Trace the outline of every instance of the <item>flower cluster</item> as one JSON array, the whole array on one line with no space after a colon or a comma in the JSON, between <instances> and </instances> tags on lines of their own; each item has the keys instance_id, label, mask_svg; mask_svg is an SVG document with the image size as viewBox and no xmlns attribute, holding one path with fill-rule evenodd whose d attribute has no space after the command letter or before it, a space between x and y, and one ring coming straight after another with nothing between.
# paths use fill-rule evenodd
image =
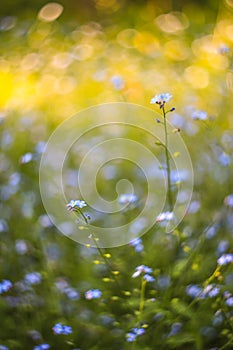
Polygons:
<instances>
[{"instance_id":1,"label":"flower cluster","mask_svg":"<svg viewBox=\"0 0 233 350\"><path fill-rule=\"evenodd\" d=\"M143 275L143 279L147 281L148 282L154 282L155 280L153 276L151 276L152 270L150 267L143 265L141 265L136 267L136 271L133 273L132 277L135 278L141 275L142 273Z\"/></svg>"},{"instance_id":2,"label":"flower cluster","mask_svg":"<svg viewBox=\"0 0 233 350\"><path fill-rule=\"evenodd\" d=\"M70 326L60 324L62 323L59 323L55 324L53 328L52 328L54 333L59 335L63 334L64 335L68 335L72 333L72 327Z\"/></svg>"},{"instance_id":3,"label":"flower cluster","mask_svg":"<svg viewBox=\"0 0 233 350\"><path fill-rule=\"evenodd\" d=\"M194 299L198 298L202 299L207 298L213 298L219 295L220 291L220 288L214 284L210 284L203 288L197 285L188 285L186 288L186 294L193 298Z\"/></svg>"},{"instance_id":4,"label":"flower cluster","mask_svg":"<svg viewBox=\"0 0 233 350\"><path fill-rule=\"evenodd\" d=\"M66 206L68 211L74 211L76 209L81 209L87 206L86 202L82 200L71 200Z\"/></svg>"},{"instance_id":5,"label":"flower cluster","mask_svg":"<svg viewBox=\"0 0 233 350\"><path fill-rule=\"evenodd\" d=\"M5 292L9 291L9 290L12 286L12 285L11 281L7 280L4 279L4 281L3 279L1 283L0 281L0 294L4 293Z\"/></svg>"}]
</instances>

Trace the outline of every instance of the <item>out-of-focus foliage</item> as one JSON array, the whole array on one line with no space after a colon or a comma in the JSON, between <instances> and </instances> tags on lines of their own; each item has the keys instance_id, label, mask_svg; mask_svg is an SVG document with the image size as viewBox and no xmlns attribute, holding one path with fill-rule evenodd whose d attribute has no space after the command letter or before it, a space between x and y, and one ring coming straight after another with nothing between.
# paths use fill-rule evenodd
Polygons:
<instances>
[{"instance_id":1,"label":"out-of-focus foliage","mask_svg":"<svg viewBox=\"0 0 233 350\"><path fill-rule=\"evenodd\" d=\"M152 267L155 281L146 285L144 310L140 325L146 332L138 337L135 349L232 349L232 292L232 263L225 265L214 275L218 258L223 254L232 252L232 237L233 230L232 197L227 197L233 192L232 171L233 132L232 103L233 83L232 60L233 26L233 1L136 1L102 0L75 2L67 1L49 4L44 1L12 1L0 4L0 126L1 142L0 165L1 188L0 219L1 252L0 261L0 302L1 317L0 344L11 349L31 349L42 344L49 344L52 349L133 349L134 343L128 342L126 336L137 322L141 288L139 280L131 277L136 267L143 264ZM40 199L38 174L40 158L49 135L59 123L84 108L105 102L125 101L148 106L152 95L166 91L173 95L172 104L177 110L168 116L174 127L179 128L191 154L195 176L195 186L190 209L179 228L171 234L165 234L162 227L153 229L144 236L140 247L125 246L105 252L117 276L118 284L110 274L106 262L96 249L82 246L61 235L49 220ZM93 289L103 293L97 297L93 297ZM72 333L66 330L65 325L72 327ZM10 288L4 280L9 280L13 284ZM106 184L103 180L100 184L104 190ZM210 291L203 290L211 284ZM131 339L136 335L132 332Z\"/></svg>"}]
</instances>

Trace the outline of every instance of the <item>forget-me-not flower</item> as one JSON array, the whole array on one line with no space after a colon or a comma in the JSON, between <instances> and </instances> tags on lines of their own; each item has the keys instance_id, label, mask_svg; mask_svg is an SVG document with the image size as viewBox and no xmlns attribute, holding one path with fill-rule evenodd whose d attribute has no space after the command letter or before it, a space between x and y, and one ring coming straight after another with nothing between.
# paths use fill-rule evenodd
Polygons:
<instances>
[{"instance_id":1,"label":"forget-me-not flower","mask_svg":"<svg viewBox=\"0 0 233 350\"><path fill-rule=\"evenodd\" d=\"M63 335L67 335L72 333L72 327L70 326L60 324L62 323L59 323L55 324L53 328L52 328L54 333L58 335L63 334Z\"/></svg>"},{"instance_id":2,"label":"forget-me-not flower","mask_svg":"<svg viewBox=\"0 0 233 350\"><path fill-rule=\"evenodd\" d=\"M11 281L7 280L4 279L4 281L3 279L1 283L0 281L0 294L1 294L8 291L12 286L12 285Z\"/></svg>"},{"instance_id":3,"label":"forget-me-not flower","mask_svg":"<svg viewBox=\"0 0 233 350\"><path fill-rule=\"evenodd\" d=\"M169 101L172 97L173 96L169 93L162 93L158 95L156 95L152 98L150 103L153 104L163 104Z\"/></svg>"},{"instance_id":4,"label":"forget-me-not flower","mask_svg":"<svg viewBox=\"0 0 233 350\"><path fill-rule=\"evenodd\" d=\"M72 200L65 206L67 206L67 210L70 211L72 211L76 209L76 208L81 209L87 206L86 202L83 200Z\"/></svg>"},{"instance_id":5,"label":"forget-me-not flower","mask_svg":"<svg viewBox=\"0 0 233 350\"><path fill-rule=\"evenodd\" d=\"M88 290L85 294L85 298L88 300L97 299L101 297L102 293L99 289L90 289L92 290Z\"/></svg>"}]
</instances>

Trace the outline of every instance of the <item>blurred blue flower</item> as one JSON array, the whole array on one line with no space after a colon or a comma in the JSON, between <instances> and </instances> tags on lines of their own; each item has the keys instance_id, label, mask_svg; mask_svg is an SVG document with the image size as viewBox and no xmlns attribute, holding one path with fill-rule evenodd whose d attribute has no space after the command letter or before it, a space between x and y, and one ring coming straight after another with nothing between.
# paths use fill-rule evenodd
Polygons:
<instances>
[{"instance_id":1,"label":"blurred blue flower","mask_svg":"<svg viewBox=\"0 0 233 350\"><path fill-rule=\"evenodd\" d=\"M203 121L208 119L208 116L206 112L204 111L194 111L191 116L193 120L201 120Z\"/></svg>"},{"instance_id":2,"label":"blurred blue flower","mask_svg":"<svg viewBox=\"0 0 233 350\"><path fill-rule=\"evenodd\" d=\"M217 250L218 253L221 254L225 253L229 248L230 245L228 241L226 240L221 240L218 245Z\"/></svg>"},{"instance_id":3,"label":"blurred blue flower","mask_svg":"<svg viewBox=\"0 0 233 350\"><path fill-rule=\"evenodd\" d=\"M175 213L171 212L166 211L168 212L163 212L159 214L156 218L156 222L166 221L170 221L174 219L174 214Z\"/></svg>"},{"instance_id":4,"label":"blurred blue flower","mask_svg":"<svg viewBox=\"0 0 233 350\"><path fill-rule=\"evenodd\" d=\"M67 296L69 299L74 300L78 300L80 296L79 297L79 293L74 289L75 288L70 287L66 288L64 292Z\"/></svg>"},{"instance_id":5,"label":"blurred blue flower","mask_svg":"<svg viewBox=\"0 0 233 350\"><path fill-rule=\"evenodd\" d=\"M5 292L9 291L9 290L12 286L12 285L11 281L7 280L4 279L0 284L0 294L4 293Z\"/></svg>"},{"instance_id":6,"label":"blurred blue flower","mask_svg":"<svg viewBox=\"0 0 233 350\"><path fill-rule=\"evenodd\" d=\"M143 265L138 266L136 268L136 272L133 273L132 277L135 278L142 274L143 273L148 274L152 273L152 269L150 267Z\"/></svg>"},{"instance_id":7,"label":"blurred blue flower","mask_svg":"<svg viewBox=\"0 0 233 350\"><path fill-rule=\"evenodd\" d=\"M210 284L211 285L207 285L204 289L202 293L203 298L204 297L208 297L212 298L217 296L219 294L220 290L220 288L214 285Z\"/></svg>"},{"instance_id":8,"label":"blurred blue flower","mask_svg":"<svg viewBox=\"0 0 233 350\"><path fill-rule=\"evenodd\" d=\"M218 265L222 266L223 265L227 265L225 264L232 263L233 261L233 254L223 254L217 261Z\"/></svg>"},{"instance_id":9,"label":"blurred blue flower","mask_svg":"<svg viewBox=\"0 0 233 350\"><path fill-rule=\"evenodd\" d=\"M173 96L169 93L162 93L158 95L156 95L151 99L150 103L153 104L163 104L169 101L172 97Z\"/></svg>"},{"instance_id":10,"label":"blurred blue flower","mask_svg":"<svg viewBox=\"0 0 233 350\"><path fill-rule=\"evenodd\" d=\"M38 272L33 272L26 274L24 278L25 282L30 285L39 284L41 282L42 278L40 273Z\"/></svg>"},{"instance_id":11,"label":"blurred blue flower","mask_svg":"<svg viewBox=\"0 0 233 350\"><path fill-rule=\"evenodd\" d=\"M29 152L29 153L24 154L21 158L20 161L21 164L25 164L28 163L33 160L33 154Z\"/></svg>"},{"instance_id":12,"label":"blurred blue flower","mask_svg":"<svg viewBox=\"0 0 233 350\"><path fill-rule=\"evenodd\" d=\"M227 306L232 307L233 307L233 297L229 297L226 301L227 302L225 302Z\"/></svg>"},{"instance_id":13,"label":"blurred blue flower","mask_svg":"<svg viewBox=\"0 0 233 350\"><path fill-rule=\"evenodd\" d=\"M179 322L175 322L177 323L172 324L171 330L169 334L168 333L168 337L174 336L180 332L182 327L182 324Z\"/></svg>"},{"instance_id":14,"label":"blurred blue flower","mask_svg":"<svg viewBox=\"0 0 233 350\"><path fill-rule=\"evenodd\" d=\"M63 335L67 335L72 333L72 327L70 326L60 324L62 323L59 323L55 324L53 328L52 328L54 333L58 335L63 334Z\"/></svg>"},{"instance_id":15,"label":"blurred blue flower","mask_svg":"<svg viewBox=\"0 0 233 350\"><path fill-rule=\"evenodd\" d=\"M197 285L188 285L186 288L186 294L191 297L194 298L200 297L202 293L202 288Z\"/></svg>"},{"instance_id":16,"label":"blurred blue flower","mask_svg":"<svg viewBox=\"0 0 233 350\"><path fill-rule=\"evenodd\" d=\"M214 327L221 325L223 323L224 319L223 313L222 312L218 310L213 317L212 322Z\"/></svg>"},{"instance_id":17,"label":"blurred blue flower","mask_svg":"<svg viewBox=\"0 0 233 350\"><path fill-rule=\"evenodd\" d=\"M233 194L229 194L229 195L225 197L224 202L225 206L231 207L232 209L233 205Z\"/></svg>"},{"instance_id":18,"label":"blurred blue flower","mask_svg":"<svg viewBox=\"0 0 233 350\"><path fill-rule=\"evenodd\" d=\"M135 251L140 253L141 252L144 250L144 246L143 246L141 238L136 238L132 240L131 240L129 244L134 247Z\"/></svg>"},{"instance_id":19,"label":"blurred blue flower","mask_svg":"<svg viewBox=\"0 0 233 350\"><path fill-rule=\"evenodd\" d=\"M228 166L231 162L231 161L230 157L227 153L223 152L219 155L218 160L222 166Z\"/></svg>"},{"instance_id":20,"label":"blurred blue flower","mask_svg":"<svg viewBox=\"0 0 233 350\"><path fill-rule=\"evenodd\" d=\"M169 287L171 279L170 276L159 276L157 280L158 286L161 289L165 289Z\"/></svg>"},{"instance_id":21,"label":"blurred blue flower","mask_svg":"<svg viewBox=\"0 0 233 350\"><path fill-rule=\"evenodd\" d=\"M133 194L129 194L125 193L126 194L121 194L119 197L118 202L121 204L127 204L136 202L138 198L137 196Z\"/></svg>"},{"instance_id":22,"label":"blurred blue flower","mask_svg":"<svg viewBox=\"0 0 233 350\"><path fill-rule=\"evenodd\" d=\"M88 300L97 299L101 297L102 293L99 289L93 289L86 291L85 296L85 298Z\"/></svg>"},{"instance_id":23,"label":"blurred blue flower","mask_svg":"<svg viewBox=\"0 0 233 350\"><path fill-rule=\"evenodd\" d=\"M34 346L33 350L45 350L50 349L50 345L45 343L41 344Z\"/></svg>"},{"instance_id":24,"label":"blurred blue flower","mask_svg":"<svg viewBox=\"0 0 233 350\"><path fill-rule=\"evenodd\" d=\"M76 210L74 209L77 208L81 209L87 206L86 202L82 200L72 200L65 206L67 206L67 210L70 211Z\"/></svg>"},{"instance_id":25,"label":"blurred blue flower","mask_svg":"<svg viewBox=\"0 0 233 350\"><path fill-rule=\"evenodd\" d=\"M134 342L136 339L137 335L135 333L129 332L126 334L126 341L129 342Z\"/></svg>"},{"instance_id":26,"label":"blurred blue flower","mask_svg":"<svg viewBox=\"0 0 233 350\"><path fill-rule=\"evenodd\" d=\"M9 350L9 348L3 345L0 345L0 350Z\"/></svg>"},{"instance_id":27,"label":"blurred blue flower","mask_svg":"<svg viewBox=\"0 0 233 350\"><path fill-rule=\"evenodd\" d=\"M154 282L155 280L156 279L148 274L146 274L142 277L148 282Z\"/></svg>"},{"instance_id":28,"label":"blurred blue flower","mask_svg":"<svg viewBox=\"0 0 233 350\"><path fill-rule=\"evenodd\" d=\"M143 335L145 333L145 329L143 328L139 328L133 327L131 331L126 334L126 341L129 342L134 342L138 336Z\"/></svg>"},{"instance_id":29,"label":"blurred blue flower","mask_svg":"<svg viewBox=\"0 0 233 350\"><path fill-rule=\"evenodd\" d=\"M113 75L115 76L112 76L110 80L111 80L111 84L112 83L114 88L116 89L114 90L121 90L125 87L125 83L122 77L118 75Z\"/></svg>"}]
</instances>

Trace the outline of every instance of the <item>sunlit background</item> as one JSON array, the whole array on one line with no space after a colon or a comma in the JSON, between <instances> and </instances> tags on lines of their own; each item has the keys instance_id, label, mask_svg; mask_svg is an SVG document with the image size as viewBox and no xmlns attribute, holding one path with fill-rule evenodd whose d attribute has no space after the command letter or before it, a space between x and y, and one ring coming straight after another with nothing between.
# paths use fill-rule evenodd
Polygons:
<instances>
[{"instance_id":1,"label":"sunlit background","mask_svg":"<svg viewBox=\"0 0 233 350\"><path fill-rule=\"evenodd\" d=\"M66 0L57 2L10 0L0 3L0 128L1 138L0 169L1 173L0 204L0 280L10 280L13 286L8 290L0 289L1 326L0 333L0 349L48 349L39 344L48 344L53 349L97 350L102 349L133 349L130 343L125 342L125 335L134 324L135 317L130 308L138 308L139 286L131 277L136 265L151 265L158 280L167 279L165 283L148 292L148 298L165 298L159 309L153 309L154 315L163 314L166 320L157 330L151 331L158 319L153 318L152 329L134 349L202 349L221 348L230 338L227 322L214 327L210 309L219 310L216 305L208 304L191 315L176 311L184 320L184 331L176 341L168 337L170 325L177 321L168 311L171 297L189 302L185 289L187 285L201 283L214 271L217 256L232 251L232 211L233 204L226 199L232 192L233 111L232 107L233 85L233 1L140 0L135 1L107 0ZM169 92L174 96L168 105L177 109L168 117L175 128L179 128L192 157L195 179L193 198L186 219L173 237L152 231L143 238L144 249L140 254L131 246L111 251L115 268L121 272L121 284L125 294L125 301L118 294L118 286L107 280L105 267L96 251L80 245L62 236L49 220L41 202L38 177L40 158L49 136L58 124L85 108L108 102L131 102L159 110L150 104L151 97L162 92ZM96 303L85 298L85 292L92 288L100 288L104 297ZM208 242L201 247L183 272L183 264L189 259L203 231ZM60 335L51 329L59 322L72 327L73 333ZM228 292L233 278L231 273L223 282ZM108 191L103 180L102 187L108 197ZM186 317L197 320L192 323L186 322ZM170 282L174 277L178 287ZM230 342L226 349L233 349Z\"/></svg>"}]
</instances>

